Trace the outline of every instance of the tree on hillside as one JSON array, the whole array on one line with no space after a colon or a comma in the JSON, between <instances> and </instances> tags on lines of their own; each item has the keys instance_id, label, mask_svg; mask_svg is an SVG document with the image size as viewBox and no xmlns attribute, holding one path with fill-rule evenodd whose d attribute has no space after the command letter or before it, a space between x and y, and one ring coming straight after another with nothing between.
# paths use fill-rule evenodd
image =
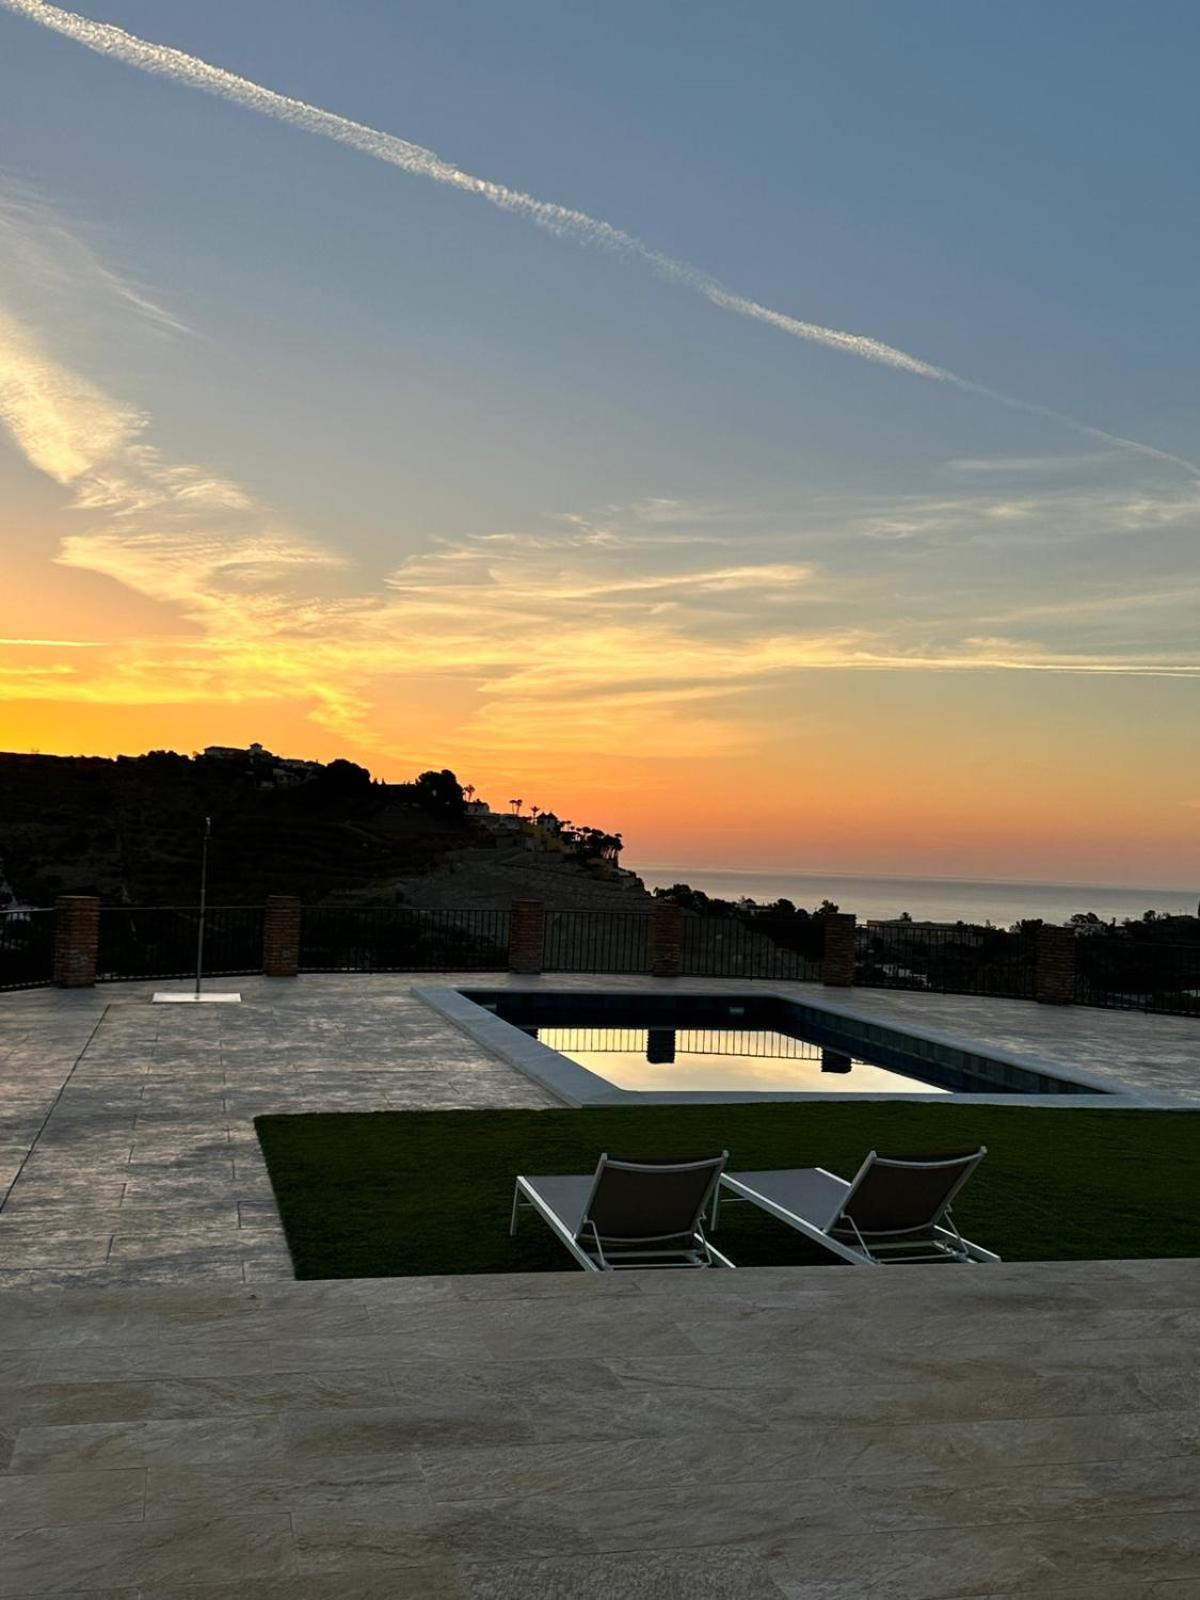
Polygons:
<instances>
[{"instance_id":1,"label":"tree on hillside","mask_svg":"<svg viewBox=\"0 0 1200 1600\"><path fill-rule=\"evenodd\" d=\"M653 889L653 896L657 899L680 905L685 909L700 913L705 912L711 904L710 897L703 891L692 887L684 883L677 883L668 887L659 886Z\"/></svg>"},{"instance_id":2,"label":"tree on hillside","mask_svg":"<svg viewBox=\"0 0 1200 1600\"><path fill-rule=\"evenodd\" d=\"M348 791L365 791L370 787L371 777L367 769L355 763L342 758L338 758L324 766L319 775L320 780L326 789L338 789Z\"/></svg>"},{"instance_id":3,"label":"tree on hillside","mask_svg":"<svg viewBox=\"0 0 1200 1600\"><path fill-rule=\"evenodd\" d=\"M567 830L564 826L561 836L572 849L578 859L584 861L600 859L615 864L623 847L623 839L621 833L611 834L600 828L590 827Z\"/></svg>"},{"instance_id":4,"label":"tree on hillside","mask_svg":"<svg viewBox=\"0 0 1200 1600\"><path fill-rule=\"evenodd\" d=\"M465 805L464 791L453 772L448 769L438 771L429 770L420 774L415 785L417 804L431 815L449 818L462 817Z\"/></svg>"}]
</instances>

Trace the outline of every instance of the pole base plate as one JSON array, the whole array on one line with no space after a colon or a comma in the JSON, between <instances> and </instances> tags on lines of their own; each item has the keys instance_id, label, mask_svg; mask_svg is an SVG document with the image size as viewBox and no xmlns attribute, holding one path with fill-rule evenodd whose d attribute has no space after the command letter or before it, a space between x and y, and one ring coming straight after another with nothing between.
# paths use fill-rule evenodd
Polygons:
<instances>
[{"instance_id":1,"label":"pole base plate","mask_svg":"<svg viewBox=\"0 0 1200 1600\"><path fill-rule=\"evenodd\" d=\"M225 992L203 992L199 994L192 992L168 991L156 991L152 997L152 1003L241 1003L241 993Z\"/></svg>"}]
</instances>

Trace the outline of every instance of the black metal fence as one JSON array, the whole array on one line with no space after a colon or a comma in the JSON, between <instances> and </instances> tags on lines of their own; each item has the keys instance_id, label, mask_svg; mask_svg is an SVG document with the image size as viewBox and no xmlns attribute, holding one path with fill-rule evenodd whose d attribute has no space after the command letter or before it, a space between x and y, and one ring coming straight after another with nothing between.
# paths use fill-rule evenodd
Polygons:
<instances>
[{"instance_id":1,"label":"black metal fence","mask_svg":"<svg viewBox=\"0 0 1200 1600\"><path fill-rule=\"evenodd\" d=\"M1075 938L1075 998L1079 1004L1182 1015L1200 1015L1200 945L1166 942L1117 931L1088 933Z\"/></svg>"},{"instance_id":2,"label":"black metal fence","mask_svg":"<svg viewBox=\"0 0 1200 1600\"><path fill-rule=\"evenodd\" d=\"M497 910L417 910L406 908L305 907L301 916L300 970L332 972L414 971L492 971L504 969L508 963L510 912Z\"/></svg>"},{"instance_id":3,"label":"black metal fence","mask_svg":"<svg viewBox=\"0 0 1200 1600\"><path fill-rule=\"evenodd\" d=\"M649 912L586 911L548 911L545 918L543 969L553 971L639 974L650 970L653 917Z\"/></svg>"},{"instance_id":4,"label":"black metal fence","mask_svg":"<svg viewBox=\"0 0 1200 1600\"><path fill-rule=\"evenodd\" d=\"M681 973L686 975L732 977L788 981L821 981L821 959L789 947L772 936L763 923L744 921L736 917L701 917L685 917L682 928Z\"/></svg>"},{"instance_id":5,"label":"black metal fence","mask_svg":"<svg viewBox=\"0 0 1200 1600\"><path fill-rule=\"evenodd\" d=\"M46 909L21 909L0 912L0 991L45 986L53 983L55 924L55 911Z\"/></svg>"},{"instance_id":6,"label":"black metal fence","mask_svg":"<svg viewBox=\"0 0 1200 1600\"><path fill-rule=\"evenodd\" d=\"M436 910L306 906L301 915L300 969L315 972L430 971L496 971L508 968L511 916L507 910ZM1032 999L1036 997L1037 925L1011 931L975 926L938 927L892 923L864 925L857 932L856 986ZM1075 1001L1080 1004L1200 1017L1200 945L1165 941L1116 927L1075 938ZM821 981L820 927L775 926L768 917L683 915L681 926L680 974L783 981ZM100 909L97 975L102 979L192 977L196 971L197 907L105 907ZM654 914L648 911L556 910L545 914L544 971L650 974L654 955ZM56 914L52 909L0 910L0 991L52 984ZM222 906L207 909L203 969L205 977L255 973L263 971L264 908Z\"/></svg>"},{"instance_id":7,"label":"black metal fence","mask_svg":"<svg viewBox=\"0 0 1200 1600\"><path fill-rule=\"evenodd\" d=\"M97 977L103 981L138 977L173 978L195 976L199 911L197 907L100 908ZM264 910L260 907L210 907L206 909L203 960L203 975L214 976L254 973L262 971Z\"/></svg>"},{"instance_id":8,"label":"black metal fence","mask_svg":"<svg viewBox=\"0 0 1200 1600\"><path fill-rule=\"evenodd\" d=\"M1009 931L964 925L952 928L929 928L906 924L869 925L858 930L855 984L862 986L1031 999L1035 997L1036 935L1032 930Z\"/></svg>"}]
</instances>

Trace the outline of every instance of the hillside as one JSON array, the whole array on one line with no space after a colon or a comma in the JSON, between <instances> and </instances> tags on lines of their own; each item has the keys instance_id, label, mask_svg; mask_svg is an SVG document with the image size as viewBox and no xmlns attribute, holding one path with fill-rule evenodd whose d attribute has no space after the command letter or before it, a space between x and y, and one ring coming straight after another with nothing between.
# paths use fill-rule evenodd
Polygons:
<instances>
[{"instance_id":1,"label":"hillside","mask_svg":"<svg viewBox=\"0 0 1200 1600\"><path fill-rule=\"evenodd\" d=\"M250 905L275 892L299 893L309 903L330 899L378 901L407 898L399 887L435 871L450 854L485 848L485 830L464 815L461 790L451 774L427 774L412 784L386 784L351 763L289 762L254 750L192 757L162 751L141 757L103 758L0 754L0 877L18 902L47 905L58 893L97 893L106 903L195 904L203 818L211 816L210 901Z\"/></svg>"}]
</instances>

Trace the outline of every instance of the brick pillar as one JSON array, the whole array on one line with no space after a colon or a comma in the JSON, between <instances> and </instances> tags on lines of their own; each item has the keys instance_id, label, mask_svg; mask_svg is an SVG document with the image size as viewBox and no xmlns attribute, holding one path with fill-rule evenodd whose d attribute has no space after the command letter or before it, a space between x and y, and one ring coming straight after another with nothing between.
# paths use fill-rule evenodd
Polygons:
<instances>
[{"instance_id":1,"label":"brick pillar","mask_svg":"<svg viewBox=\"0 0 1200 1600\"><path fill-rule=\"evenodd\" d=\"M850 987L854 981L856 953L856 915L852 913L831 913L823 918L825 943L821 967L823 983L828 986Z\"/></svg>"},{"instance_id":2,"label":"brick pillar","mask_svg":"<svg viewBox=\"0 0 1200 1600\"><path fill-rule=\"evenodd\" d=\"M96 981L99 933L100 900L92 896L68 896L59 896L56 901L54 960L54 983L62 987L82 987L94 985Z\"/></svg>"},{"instance_id":3,"label":"brick pillar","mask_svg":"<svg viewBox=\"0 0 1200 1600\"><path fill-rule=\"evenodd\" d=\"M541 973L543 967L545 923L545 907L541 901L525 899L512 902L509 947L509 971L529 975Z\"/></svg>"},{"instance_id":4,"label":"brick pillar","mask_svg":"<svg viewBox=\"0 0 1200 1600\"><path fill-rule=\"evenodd\" d=\"M678 903L660 900L655 904L652 914L650 936L651 973L655 976L676 977L681 973L683 909Z\"/></svg>"},{"instance_id":5,"label":"brick pillar","mask_svg":"<svg viewBox=\"0 0 1200 1600\"><path fill-rule=\"evenodd\" d=\"M1075 996L1075 932L1070 928L1044 923L1037 931L1035 982L1035 997L1038 1002L1061 1005L1073 1003Z\"/></svg>"},{"instance_id":6,"label":"brick pillar","mask_svg":"<svg viewBox=\"0 0 1200 1600\"><path fill-rule=\"evenodd\" d=\"M284 895L271 895L266 899L263 939L263 972L267 977L293 978L297 976L299 964L301 918L301 902L298 896Z\"/></svg>"}]
</instances>

